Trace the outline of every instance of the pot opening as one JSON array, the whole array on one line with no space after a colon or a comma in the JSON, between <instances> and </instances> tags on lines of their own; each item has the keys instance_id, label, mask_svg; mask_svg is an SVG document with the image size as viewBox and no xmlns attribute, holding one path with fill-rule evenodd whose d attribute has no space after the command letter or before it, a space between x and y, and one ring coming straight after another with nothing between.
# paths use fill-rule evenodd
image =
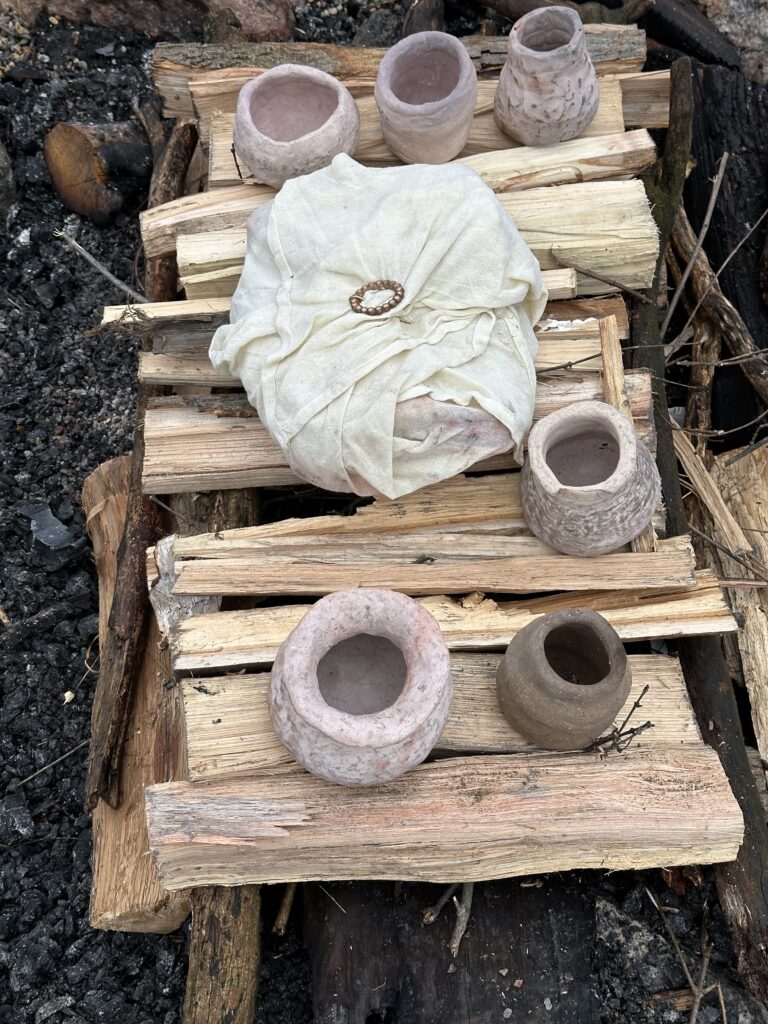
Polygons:
<instances>
[{"instance_id":1,"label":"pot opening","mask_svg":"<svg viewBox=\"0 0 768 1024\"><path fill-rule=\"evenodd\" d=\"M337 92L331 86L301 78L287 77L266 81L253 92L250 105L250 113L254 127L264 135L278 142L291 142L315 131L328 121L338 107L339 99Z\"/></svg>"},{"instance_id":2,"label":"pot opening","mask_svg":"<svg viewBox=\"0 0 768 1024\"><path fill-rule=\"evenodd\" d=\"M401 649L385 637L363 633L348 638L331 647L321 659L317 668L317 677L321 695L327 704L339 711L354 715L376 714L393 705L403 691L407 675L406 663Z\"/></svg>"},{"instance_id":3,"label":"pot opening","mask_svg":"<svg viewBox=\"0 0 768 1024\"><path fill-rule=\"evenodd\" d=\"M621 450L619 441L607 424L585 419L581 421L569 421L567 435L559 438L555 434L546 452L546 463L561 485L573 487L590 486L604 482L612 475L618 466Z\"/></svg>"},{"instance_id":4,"label":"pot opening","mask_svg":"<svg viewBox=\"0 0 768 1024\"><path fill-rule=\"evenodd\" d=\"M521 44L530 50L538 52L549 52L568 44L576 33L578 26L568 10L559 9L542 9L527 17L524 24L520 28L518 37Z\"/></svg>"},{"instance_id":5,"label":"pot opening","mask_svg":"<svg viewBox=\"0 0 768 1024\"><path fill-rule=\"evenodd\" d=\"M414 52L406 52L396 57L391 77L391 90L401 102L413 105L419 105L439 101L450 95L458 84L461 70L459 60L456 54L440 45L434 45L426 49L419 49Z\"/></svg>"},{"instance_id":6,"label":"pot opening","mask_svg":"<svg viewBox=\"0 0 768 1024\"><path fill-rule=\"evenodd\" d=\"M551 668L565 681L579 685L593 685L601 681L609 674L611 667L609 657L604 646L593 629L584 624L567 624L554 628L546 637L544 643L544 654Z\"/></svg>"}]
</instances>

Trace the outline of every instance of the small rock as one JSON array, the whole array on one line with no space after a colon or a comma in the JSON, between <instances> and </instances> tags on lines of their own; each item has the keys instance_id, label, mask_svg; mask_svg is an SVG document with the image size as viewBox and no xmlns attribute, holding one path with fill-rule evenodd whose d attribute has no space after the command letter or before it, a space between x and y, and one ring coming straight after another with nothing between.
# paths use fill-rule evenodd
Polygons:
<instances>
[{"instance_id":1,"label":"small rock","mask_svg":"<svg viewBox=\"0 0 768 1024\"><path fill-rule=\"evenodd\" d=\"M21 840L30 838L34 833L34 823L31 817L24 794L21 790L17 791L7 795L0 804L0 843L11 845Z\"/></svg>"},{"instance_id":2,"label":"small rock","mask_svg":"<svg viewBox=\"0 0 768 1024\"><path fill-rule=\"evenodd\" d=\"M448 965L447 973L452 974L456 973L457 969L456 964L452 962Z\"/></svg>"},{"instance_id":3,"label":"small rock","mask_svg":"<svg viewBox=\"0 0 768 1024\"><path fill-rule=\"evenodd\" d=\"M295 16L290 0L209 0L208 5L210 17L219 33L222 20L231 12L247 40L254 42L287 41L293 39L295 28Z\"/></svg>"},{"instance_id":4,"label":"small rock","mask_svg":"<svg viewBox=\"0 0 768 1024\"><path fill-rule=\"evenodd\" d=\"M508 973L508 968L501 968L498 973L503 977L506 977Z\"/></svg>"},{"instance_id":5,"label":"small rock","mask_svg":"<svg viewBox=\"0 0 768 1024\"><path fill-rule=\"evenodd\" d=\"M75 1001L74 997L70 995L65 995L50 999L37 1008L35 1015L35 1024L42 1024L51 1017L72 1006Z\"/></svg>"},{"instance_id":6,"label":"small rock","mask_svg":"<svg viewBox=\"0 0 768 1024\"><path fill-rule=\"evenodd\" d=\"M390 11L380 10L373 12L360 26L353 37L352 45L362 47L389 47L398 41L401 35L402 19Z\"/></svg>"},{"instance_id":7,"label":"small rock","mask_svg":"<svg viewBox=\"0 0 768 1024\"><path fill-rule=\"evenodd\" d=\"M546 1010L551 1011L553 1005L551 1000L548 996L544 1000L544 1006Z\"/></svg>"},{"instance_id":8,"label":"small rock","mask_svg":"<svg viewBox=\"0 0 768 1024\"><path fill-rule=\"evenodd\" d=\"M512 1017L513 1012L511 1008L507 1007L502 1014L503 1019L508 1020Z\"/></svg>"}]
</instances>

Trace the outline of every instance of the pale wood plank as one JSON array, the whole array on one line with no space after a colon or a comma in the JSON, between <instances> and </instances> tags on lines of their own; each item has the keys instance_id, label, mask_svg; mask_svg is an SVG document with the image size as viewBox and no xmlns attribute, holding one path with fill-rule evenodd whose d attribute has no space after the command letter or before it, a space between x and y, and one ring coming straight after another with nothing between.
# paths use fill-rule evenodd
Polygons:
<instances>
[{"instance_id":1,"label":"pale wood plank","mask_svg":"<svg viewBox=\"0 0 768 1024\"><path fill-rule=\"evenodd\" d=\"M553 754L451 758L422 765L388 785L375 787L338 787L297 770L278 770L258 778L204 783L179 783L154 787L147 792L147 808L152 851L162 878L170 889L189 885L263 883L318 879L391 879L440 882L476 880L581 868L618 869L727 861L735 857L743 836L742 817L715 751L702 743L699 747L657 751L635 750L602 759L596 754Z\"/></svg>"},{"instance_id":2,"label":"pale wood plank","mask_svg":"<svg viewBox=\"0 0 768 1024\"><path fill-rule=\"evenodd\" d=\"M703 635L736 631L737 627L714 573L706 570L697 572L695 588L668 592L633 590L556 595L524 600L499 602L477 595L457 601L446 595L419 600L435 616L450 650L503 649L517 632L539 615L569 607L588 607L603 615L625 641ZM178 623L170 637L174 669L179 672L219 672L227 669L265 665L272 662L280 645L306 612L307 605L282 605L199 616Z\"/></svg>"},{"instance_id":3,"label":"pale wood plank","mask_svg":"<svg viewBox=\"0 0 768 1024\"><path fill-rule=\"evenodd\" d=\"M291 754L280 744L270 722L267 699L270 674L266 673L183 680L189 782L252 775L294 762ZM450 715L435 750L468 753L531 753L537 749L510 726L500 711L496 691L496 676L500 654L458 654L450 656L454 688ZM620 724L647 685L649 689L636 713L636 724L653 721L653 728L639 735L634 742L638 749L690 746L701 742L678 659L656 655L633 655L629 659L632 676L632 690L615 723Z\"/></svg>"},{"instance_id":4,"label":"pale wood plank","mask_svg":"<svg viewBox=\"0 0 768 1024\"><path fill-rule=\"evenodd\" d=\"M626 127L667 128L669 123L670 70L661 70L649 72L635 71L619 73L614 78L620 85L622 93L624 119Z\"/></svg>"},{"instance_id":5,"label":"pale wood plank","mask_svg":"<svg viewBox=\"0 0 768 1024\"><path fill-rule=\"evenodd\" d=\"M502 193L498 197L545 271L573 263L636 288L648 287L653 277L658 247L658 235L643 184L637 180L621 181L595 181ZM182 198L146 211L141 216L143 242L148 256L174 252L179 234L199 234L198 259L207 272L238 265L243 260L246 222L250 213L270 197L263 186L242 185ZM606 284L578 275L579 294L604 294ZM179 266L182 277L188 273L189 267Z\"/></svg>"},{"instance_id":6,"label":"pale wood plank","mask_svg":"<svg viewBox=\"0 0 768 1024\"><path fill-rule=\"evenodd\" d=\"M210 397L176 396L151 400L145 419L145 453L143 484L146 493L176 493L253 486L275 486L296 482L298 478L288 466L284 455L259 420L256 412L242 395L233 394ZM602 398L602 391L597 374L564 371L563 375L540 377L537 386L534 421L571 402ZM627 387L639 437L653 448L655 443L650 378L644 370L627 374ZM508 453L477 464L475 470L508 469L515 465L512 455Z\"/></svg>"}]
</instances>

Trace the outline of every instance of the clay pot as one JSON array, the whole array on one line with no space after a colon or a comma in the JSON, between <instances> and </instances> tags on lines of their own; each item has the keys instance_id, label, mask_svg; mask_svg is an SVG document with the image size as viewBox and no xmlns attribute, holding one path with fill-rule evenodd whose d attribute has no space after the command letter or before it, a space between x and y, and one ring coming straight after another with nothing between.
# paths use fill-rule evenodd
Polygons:
<instances>
[{"instance_id":1,"label":"clay pot","mask_svg":"<svg viewBox=\"0 0 768 1024\"><path fill-rule=\"evenodd\" d=\"M509 35L507 60L502 70L495 98L494 117L503 132L520 143L532 146L548 145L572 139L584 131L594 118L599 104L599 89L595 71L587 50L583 26L577 12L566 7L546 7L531 11L516 22Z\"/></svg>"},{"instance_id":2,"label":"clay pot","mask_svg":"<svg viewBox=\"0 0 768 1024\"><path fill-rule=\"evenodd\" d=\"M257 181L279 188L287 179L310 173L328 165L338 153L350 154L356 149L359 135L359 110L350 93L331 75L311 67L283 64L247 82L240 91L236 109L233 139L238 159L244 163Z\"/></svg>"},{"instance_id":3,"label":"clay pot","mask_svg":"<svg viewBox=\"0 0 768 1024\"><path fill-rule=\"evenodd\" d=\"M660 500L660 478L655 462L647 448L638 440L630 423L618 410L602 401L572 403L545 417L534 426L529 435L527 457L521 473L521 501L524 518L532 533L560 552L584 556L603 554L616 549L638 536L649 523Z\"/></svg>"},{"instance_id":4,"label":"clay pot","mask_svg":"<svg viewBox=\"0 0 768 1024\"><path fill-rule=\"evenodd\" d=\"M369 785L391 781L425 759L441 734L451 705L452 685L448 652L437 622L423 607L409 597L388 590L358 588L332 594L315 603L280 648L272 670L270 688L270 714L277 737L303 767L328 781L353 785Z\"/></svg>"},{"instance_id":5,"label":"clay pot","mask_svg":"<svg viewBox=\"0 0 768 1024\"><path fill-rule=\"evenodd\" d=\"M456 157L465 146L470 131L477 94L477 74L465 46L457 38L442 32L428 31L414 34L403 39L386 53L380 64L375 86L375 97L379 110L384 140L391 151L406 163L444 163Z\"/></svg>"},{"instance_id":6,"label":"clay pot","mask_svg":"<svg viewBox=\"0 0 768 1024\"><path fill-rule=\"evenodd\" d=\"M571 609L543 615L520 630L508 646L497 673L497 693L502 712L514 729L536 746L556 750L576 750L584 748L609 731L630 693L631 673L624 648L616 632L602 616L588 609Z\"/></svg>"}]
</instances>

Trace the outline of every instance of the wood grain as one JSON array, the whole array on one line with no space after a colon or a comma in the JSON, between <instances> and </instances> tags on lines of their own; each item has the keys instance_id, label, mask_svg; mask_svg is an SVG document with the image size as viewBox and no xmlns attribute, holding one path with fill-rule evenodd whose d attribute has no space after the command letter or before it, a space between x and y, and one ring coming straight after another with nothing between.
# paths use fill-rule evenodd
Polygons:
<instances>
[{"instance_id":1,"label":"wood grain","mask_svg":"<svg viewBox=\"0 0 768 1024\"><path fill-rule=\"evenodd\" d=\"M714 751L703 745L676 750L636 751L603 759L597 754L456 757L424 764L389 785L366 788L334 786L297 769L276 770L259 778L206 783L170 783L147 791L147 808L152 851L162 878L169 888L206 884L268 883L317 879L376 879L468 881L581 868L623 869L726 861L736 856L742 837L742 816Z\"/></svg>"},{"instance_id":2,"label":"wood grain","mask_svg":"<svg viewBox=\"0 0 768 1024\"><path fill-rule=\"evenodd\" d=\"M588 607L602 614L625 641L705 635L736 631L737 627L714 573L708 570L696 572L696 588L664 592L635 590L573 594L566 593L514 601L497 601L477 594L458 600L445 595L420 599L420 603L436 618L450 651L503 650L516 633L540 614L572 607ZM270 665L280 645L305 614L306 603L221 612L179 622L170 637L174 670L183 673L220 673L225 670Z\"/></svg>"},{"instance_id":3,"label":"wood grain","mask_svg":"<svg viewBox=\"0 0 768 1024\"><path fill-rule=\"evenodd\" d=\"M193 782L257 774L294 761L276 737L270 722L267 701L269 673L183 680L183 691L189 772L188 779ZM456 653L451 656L454 691L450 715L435 750L456 753L532 753L536 748L513 730L500 711L496 693L496 675L500 654ZM635 739L636 749L690 746L701 741L678 660L658 655L631 655L632 689L625 708L617 715L617 723L622 721L647 684L649 689L637 714L637 725L650 719L655 726Z\"/></svg>"}]
</instances>

